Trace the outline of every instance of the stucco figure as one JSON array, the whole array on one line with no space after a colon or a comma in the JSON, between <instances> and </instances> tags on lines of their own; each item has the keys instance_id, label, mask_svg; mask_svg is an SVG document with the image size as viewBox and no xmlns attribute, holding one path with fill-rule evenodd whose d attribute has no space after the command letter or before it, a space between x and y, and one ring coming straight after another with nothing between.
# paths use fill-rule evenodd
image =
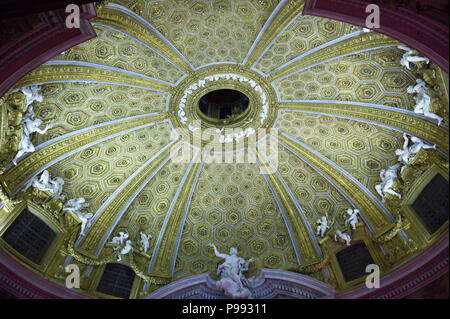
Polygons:
<instances>
[{"instance_id":1,"label":"stucco figure","mask_svg":"<svg viewBox=\"0 0 450 319\"><path fill-rule=\"evenodd\" d=\"M398 193L391 189L395 181L395 180L398 176L397 171L399 167L402 164L398 163L386 169L382 169L380 172L380 177L382 180L382 182L375 185L375 188L378 193L381 196L383 204L385 201L385 195L388 193L396 196L401 199L401 194Z\"/></svg>"},{"instance_id":2,"label":"stucco figure","mask_svg":"<svg viewBox=\"0 0 450 319\"><path fill-rule=\"evenodd\" d=\"M237 256L237 251L235 247L230 248L230 253L229 255L219 252L214 244L210 243L209 246L213 248L216 256L225 259L225 262L218 267L217 273L221 279L215 283L217 288L223 291L227 297L246 299L251 296L250 290L243 285L248 285L248 282L243 273L247 270L250 263L254 261L252 258L246 261L242 258Z\"/></svg>"}]
</instances>

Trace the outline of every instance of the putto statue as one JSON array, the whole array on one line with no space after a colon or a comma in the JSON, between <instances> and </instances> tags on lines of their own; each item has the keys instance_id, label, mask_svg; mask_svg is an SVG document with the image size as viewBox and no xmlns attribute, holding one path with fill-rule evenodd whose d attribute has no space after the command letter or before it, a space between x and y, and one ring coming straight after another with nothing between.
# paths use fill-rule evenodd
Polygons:
<instances>
[{"instance_id":1,"label":"putto statue","mask_svg":"<svg viewBox=\"0 0 450 319\"><path fill-rule=\"evenodd\" d=\"M213 248L216 256L225 259L225 262L218 267L217 273L221 279L216 282L216 287L224 292L227 297L246 299L250 297L251 293L249 289L244 286L248 286L248 282L243 273L248 270L249 264L254 261L252 258L246 261L242 258L237 256L237 251L235 247L230 248L230 255L219 253L215 245L211 243L209 246Z\"/></svg>"},{"instance_id":2,"label":"putto statue","mask_svg":"<svg viewBox=\"0 0 450 319\"><path fill-rule=\"evenodd\" d=\"M350 246L351 238L347 233L343 233L339 230L337 230L335 234L334 239L336 241L341 240L345 242L347 246Z\"/></svg>"},{"instance_id":3,"label":"putto statue","mask_svg":"<svg viewBox=\"0 0 450 319\"><path fill-rule=\"evenodd\" d=\"M117 250L120 246L124 245L125 241L129 238L129 234L124 232L119 232L119 235L112 238L111 243L113 244L117 244L118 246L112 249Z\"/></svg>"},{"instance_id":4,"label":"putto statue","mask_svg":"<svg viewBox=\"0 0 450 319\"><path fill-rule=\"evenodd\" d=\"M127 254L131 251L133 250L132 243L132 241L131 240L127 240L125 243L125 245L118 254L118 258L117 261L121 261L123 256Z\"/></svg>"},{"instance_id":5,"label":"putto statue","mask_svg":"<svg viewBox=\"0 0 450 319\"><path fill-rule=\"evenodd\" d=\"M329 225L328 227L328 222L326 216L322 216L316 223L318 224L317 229L316 235L317 235L323 238L327 229L330 229Z\"/></svg>"},{"instance_id":6,"label":"putto statue","mask_svg":"<svg viewBox=\"0 0 450 319\"><path fill-rule=\"evenodd\" d=\"M410 63L423 62L427 63L428 65L430 61L427 57L414 56L413 53L415 51L405 46L398 46L398 48L404 51L406 51L403 55L400 61L400 64L410 70Z\"/></svg>"},{"instance_id":7,"label":"putto statue","mask_svg":"<svg viewBox=\"0 0 450 319\"><path fill-rule=\"evenodd\" d=\"M398 163L386 169L382 169L380 172L380 177L382 180L382 182L376 185L375 184L375 188L378 193L382 198L382 202L384 203L386 199L385 200L385 195L388 193L396 196L401 199L401 195L391 189L394 183L396 178L398 177L397 172L398 168L402 164Z\"/></svg>"},{"instance_id":8,"label":"putto statue","mask_svg":"<svg viewBox=\"0 0 450 319\"><path fill-rule=\"evenodd\" d=\"M53 125L49 124L43 129L40 128L43 122L41 119L33 119L35 116L32 106L29 111L23 118L21 123L23 124L23 131L22 138L19 145L19 149L16 155L12 161L14 165L17 165L17 161L25 154L34 152L35 148L31 141L31 135L36 132L40 134L46 134L47 130L53 127Z\"/></svg>"},{"instance_id":9,"label":"putto statue","mask_svg":"<svg viewBox=\"0 0 450 319\"><path fill-rule=\"evenodd\" d=\"M395 154L399 156L398 161L403 165L401 169L400 173L403 173L404 169L409 166L409 163L415 158L410 156L418 153L422 149L436 149L436 144L432 145L425 144L420 138L413 136L409 139L406 133L403 134L404 141L403 148L395 150ZM415 144L408 146L410 141Z\"/></svg>"},{"instance_id":10,"label":"putto statue","mask_svg":"<svg viewBox=\"0 0 450 319\"><path fill-rule=\"evenodd\" d=\"M255 129L254 129L250 127L245 130L240 132L241 133L236 133L234 134L234 138L236 142L239 142L241 138L245 137L249 137L251 135L255 133Z\"/></svg>"},{"instance_id":11,"label":"putto statue","mask_svg":"<svg viewBox=\"0 0 450 319\"><path fill-rule=\"evenodd\" d=\"M110 243L118 245L112 249L115 250L120 250L118 253L117 257L117 261L121 261L123 256L127 254L131 251L133 250L132 243L132 241L127 239L129 238L129 233L121 232L120 231L118 236L113 237ZM142 231L141 234L142 236Z\"/></svg>"},{"instance_id":12,"label":"putto statue","mask_svg":"<svg viewBox=\"0 0 450 319\"><path fill-rule=\"evenodd\" d=\"M42 191L48 191L52 194L54 198L61 200L65 200L65 196L61 194L62 192L62 188L64 184L64 180L60 177L56 177L55 179L52 179L50 174L48 170L44 170L39 178L37 175L30 179L23 189L25 191L32 186Z\"/></svg>"},{"instance_id":13,"label":"putto statue","mask_svg":"<svg viewBox=\"0 0 450 319\"><path fill-rule=\"evenodd\" d=\"M416 86L412 86L412 85L407 88L407 93L413 94L415 93L414 99L416 104L413 111L417 114L422 114L427 117L438 121L438 126L440 126L443 120L443 118L435 114L430 111L431 98L426 92L427 89L426 84L423 80L417 78L416 82Z\"/></svg>"},{"instance_id":14,"label":"putto statue","mask_svg":"<svg viewBox=\"0 0 450 319\"><path fill-rule=\"evenodd\" d=\"M354 231L356 229L356 225L358 222L358 215L360 211L357 209L352 210L350 207L348 210L347 208L347 214L350 216L346 219L345 224L346 226L349 222L351 226Z\"/></svg>"},{"instance_id":15,"label":"putto statue","mask_svg":"<svg viewBox=\"0 0 450 319\"><path fill-rule=\"evenodd\" d=\"M41 88L40 86L36 85L29 85L31 86L26 86L21 88L20 90L26 97L26 105L27 107L33 103L34 101L41 102L43 101L43 95L39 92Z\"/></svg>"},{"instance_id":16,"label":"putto statue","mask_svg":"<svg viewBox=\"0 0 450 319\"><path fill-rule=\"evenodd\" d=\"M63 210L70 210L78 216L81 221L82 222L80 235L85 237L85 234L86 228L90 227L91 219L93 216L93 214L88 212L82 212L81 210L86 208L89 207L89 203L86 203L84 198L77 198L75 199L71 199L66 202L63 206Z\"/></svg>"},{"instance_id":17,"label":"putto statue","mask_svg":"<svg viewBox=\"0 0 450 319\"><path fill-rule=\"evenodd\" d=\"M87 227L90 227L91 218L93 217L93 214L88 212L84 212L76 211L74 213L78 216L81 221L82 222L80 235L83 236L85 236L85 232Z\"/></svg>"},{"instance_id":18,"label":"putto statue","mask_svg":"<svg viewBox=\"0 0 450 319\"><path fill-rule=\"evenodd\" d=\"M149 248L149 242L152 237L150 234L146 235L145 233L141 232L140 231L140 235L141 241L140 239L141 248L140 248L144 253L148 253L147 252Z\"/></svg>"},{"instance_id":19,"label":"putto statue","mask_svg":"<svg viewBox=\"0 0 450 319\"><path fill-rule=\"evenodd\" d=\"M64 205L63 208L63 210L71 210L74 212L81 211L81 210L89 207L89 203L88 202L87 204L85 199L81 197L82 198L77 198L68 200Z\"/></svg>"}]
</instances>

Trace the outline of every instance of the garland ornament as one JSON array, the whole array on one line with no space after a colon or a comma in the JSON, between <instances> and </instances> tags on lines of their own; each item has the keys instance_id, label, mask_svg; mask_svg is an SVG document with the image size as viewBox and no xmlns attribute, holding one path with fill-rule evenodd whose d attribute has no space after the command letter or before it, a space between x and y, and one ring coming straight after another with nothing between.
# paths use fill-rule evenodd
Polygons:
<instances>
[{"instance_id":1,"label":"garland ornament","mask_svg":"<svg viewBox=\"0 0 450 319\"><path fill-rule=\"evenodd\" d=\"M101 266L113 262L117 261L118 255L116 250L120 250L126 246L126 241L118 247L114 247L114 253L111 254L102 259L94 259L86 256L77 252L74 247L76 236L79 230L74 230L70 236L67 246L67 251L69 255L79 262L86 265L95 266ZM151 276L146 275L139 267L134 260L134 254L132 249L126 254L128 257L128 261L130 266L137 276L146 282L150 284L159 285L167 284L170 280L170 279ZM126 238L129 236L125 236Z\"/></svg>"},{"instance_id":2,"label":"garland ornament","mask_svg":"<svg viewBox=\"0 0 450 319\"><path fill-rule=\"evenodd\" d=\"M260 118L261 124L263 124L268 114L268 106L267 97L260 86L256 82L245 77L237 74L226 73L224 74L219 74L208 76L191 85L185 90L183 95L180 101L178 109L178 116L180 119L181 123L188 125L189 130L194 131L200 128L195 126L191 123L187 124L188 120L185 110L187 100L189 96L199 88L205 87L207 81L208 82L217 81L221 79L232 80L248 83L259 95L262 101L262 111L260 114ZM238 143L240 138L249 136L255 134L255 130L251 128L247 128L243 133L234 136L234 140ZM228 143L233 141L233 137L229 136L221 135L219 138L220 143Z\"/></svg>"},{"instance_id":3,"label":"garland ornament","mask_svg":"<svg viewBox=\"0 0 450 319\"><path fill-rule=\"evenodd\" d=\"M100 266L115 261L117 257L115 253L112 254L100 260L91 258L81 254L76 251L74 247L75 243L75 239L79 229L75 229L77 230L73 231L69 238L69 240L67 244L67 251L69 255L79 262L87 265L96 266Z\"/></svg>"},{"instance_id":4,"label":"garland ornament","mask_svg":"<svg viewBox=\"0 0 450 319\"><path fill-rule=\"evenodd\" d=\"M376 238L372 238L373 241L380 244L387 242L393 239L401 230L405 230L409 229L410 225L410 223L408 220L404 219L400 213L398 213L398 216L395 225L391 230L384 234Z\"/></svg>"}]
</instances>

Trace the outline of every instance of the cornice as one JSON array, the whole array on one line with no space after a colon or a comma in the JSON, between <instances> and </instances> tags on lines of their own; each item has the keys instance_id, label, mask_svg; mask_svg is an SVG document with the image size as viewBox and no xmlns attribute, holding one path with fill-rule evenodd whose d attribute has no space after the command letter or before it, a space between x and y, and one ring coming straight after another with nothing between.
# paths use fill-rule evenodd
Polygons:
<instances>
[{"instance_id":1,"label":"cornice","mask_svg":"<svg viewBox=\"0 0 450 319\"><path fill-rule=\"evenodd\" d=\"M84 81L107 82L112 82L124 85L132 85L140 87L146 87L168 92L173 86L147 77L132 74L119 70L109 69L97 67L93 65L84 65L54 64L52 65L43 65L31 73L20 80L14 87L17 88L37 83L66 81L76 79Z\"/></svg>"}]
</instances>

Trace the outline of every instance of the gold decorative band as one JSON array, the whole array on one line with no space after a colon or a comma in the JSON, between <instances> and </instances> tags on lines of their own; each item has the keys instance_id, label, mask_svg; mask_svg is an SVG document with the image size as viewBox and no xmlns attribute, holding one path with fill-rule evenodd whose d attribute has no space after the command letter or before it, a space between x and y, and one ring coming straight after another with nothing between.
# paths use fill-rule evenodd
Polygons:
<instances>
[{"instance_id":1,"label":"gold decorative band","mask_svg":"<svg viewBox=\"0 0 450 319\"><path fill-rule=\"evenodd\" d=\"M338 104L334 103L321 103L299 102L280 102L277 108L282 109L306 111L322 113L328 115L336 115L368 121L374 124L381 124L404 131L426 140L431 143L436 145L448 154L449 150L449 138L448 131L444 128L433 123L426 119L398 111L383 108L379 108L362 105L348 104L344 102Z\"/></svg>"},{"instance_id":2,"label":"gold decorative band","mask_svg":"<svg viewBox=\"0 0 450 319\"><path fill-rule=\"evenodd\" d=\"M64 139L55 142L38 150L22 160L15 166L6 172L0 177L11 190L15 190L22 183L45 165L59 158L64 155L69 153L84 146L104 138L112 137L116 134L131 128L140 126L144 124L160 121L166 118L167 114L159 114L157 115L152 115L130 119L113 123L81 132Z\"/></svg>"}]
</instances>

